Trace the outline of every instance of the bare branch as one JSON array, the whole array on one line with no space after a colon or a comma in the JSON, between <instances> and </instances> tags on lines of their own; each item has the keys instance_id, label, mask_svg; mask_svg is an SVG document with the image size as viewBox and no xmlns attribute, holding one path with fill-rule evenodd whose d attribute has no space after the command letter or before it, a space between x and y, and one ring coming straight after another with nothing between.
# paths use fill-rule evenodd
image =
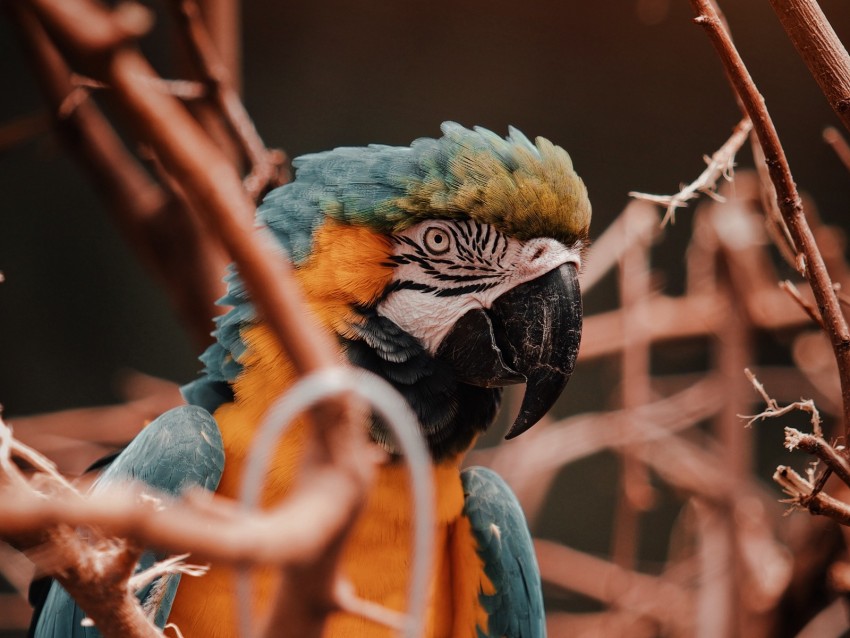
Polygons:
<instances>
[{"instance_id":1,"label":"bare branch","mask_svg":"<svg viewBox=\"0 0 850 638\"><path fill-rule=\"evenodd\" d=\"M785 445L789 450L800 449L819 458L846 484L850 487L850 462L819 435L807 434L793 428L785 427Z\"/></svg>"},{"instance_id":2,"label":"bare branch","mask_svg":"<svg viewBox=\"0 0 850 638\"><path fill-rule=\"evenodd\" d=\"M220 276L225 264L203 227L170 201L167 195L144 171L92 100L82 99L65 118L58 118L60 108L78 88L71 81L71 70L37 16L26 2L4 3L13 20L51 111L55 116L57 129L67 148L89 172L96 185L104 194L112 217L143 261L164 285L183 322L190 330L198 347L204 347L209 343L212 317L217 313L215 302L224 292ZM99 24L91 30L95 39L115 38L120 41L127 35L126 27ZM75 11L69 11L64 19L77 23L85 23Z\"/></svg>"},{"instance_id":3,"label":"bare branch","mask_svg":"<svg viewBox=\"0 0 850 638\"><path fill-rule=\"evenodd\" d=\"M821 329L825 329L822 317L818 314L817 310L810 302L803 298L799 290L794 283L789 280L785 280L779 283L779 287L787 293L809 316Z\"/></svg>"},{"instance_id":4,"label":"bare branch","mask_svg":"<svg viewBox=\"0 0 850 638\"><path fill-rule=\"evenodd\" d=\"M258 201L268 189L284 184L288 177L285 167L286 157L281 151L267 149L239 97L229 72L221 59L201 18L199 6L194 0L173 0L178 18L178 24L185 34L191 56L202 81L209 87L209 92L250 166L249 174L244 181L245 188L252 200Z\"/></svg>"},{"instance_id":5,"label":"bare branch","mask_svg":"<svg viewBox=\"0 0 850 638\"><path fill-rule=\"evenodd\" d=\"M752 127L751 121L745 117L736 125L730 138L710 157L704 157L708 167L692 182L684 187L676 194L667 196L655 195L633 191L629 193L631 197L661 205L666 206L666 212L660 224L675 223L675 210L686 205L687 201L697 198L699 192L715 199L720 197L716 192L718 182L722 177L731 182L735 164L735 156L746 140Z\"/></svg>"},{"instance_id":6,"label":"bare branch","mask_svg":"<svg viewBox=\"0 0 850 638\"><path fill-rule=\"evenodd\" d=\"M850 506L820 491L815 491L815 485L787 466L779 466L774 474L774 479L790 497L786 502L802 509L807 509L811 514L822 515L833 519L842 525L850 526Z\"/></svg>"},{"instance_id":7,"label":"bare branch","mask_svg":"<svg viewBox=\"0 0 850 638\"><path fill-rule=\"evenodd\" d=\"M760 413L752 416L738 415L742 418L748 419L746 426L750 427L755 421L770 418L774 418L782 416L796 410L804 411L810 413L810 419L814 433L818 438L822 439L823 435L820 415L814 403L811 399L798 401L782 407L779 406L777 402L768 395L764 387L749 369L745 368L744 372L749 380L756 390L762 397L767 405L766 409Z\"/></svg>"},{"instance_id":8,"label":"bare branch","mask_svg":"<svg viewBox=\"0 0 850 638\"><path fill-rule=\"evenodd\" d=\"M818 4L816 0L770 0L772 5L783 27L831 106L846 128L850 131L850 57Z\"/></svg>"},{"instance_id":9,"label":"bare branch","mask_svg":"<svg viewBox=\"0 0 850 638\"><path fill-rule=\"evenodd\" d=\"M541 575L544 581L591 597L619 609L650 618L665 628L687 633L690 626L688 619L693 618L693 601L686 591L668 580L631 571L610 562L550 541L535 539L535 549L541 569Z\"/></svg>"},{"instance_id":10,"label":"bare branch","mask_svg":"<svg viewBox=\"0 0 850 638\"><path fill-rule=\"evenodd\" d=\"M823 133L823 138L831 147L846 168L850 171L850 146L842 134L835 127L827 127Z\"/></svg>"}]
</instances>

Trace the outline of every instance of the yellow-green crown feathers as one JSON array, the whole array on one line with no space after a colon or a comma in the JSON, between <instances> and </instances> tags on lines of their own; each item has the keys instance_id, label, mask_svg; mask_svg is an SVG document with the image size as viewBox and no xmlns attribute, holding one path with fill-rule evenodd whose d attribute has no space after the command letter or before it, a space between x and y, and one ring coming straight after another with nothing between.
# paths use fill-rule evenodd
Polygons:
<instances>
[{"instance_id":1,"label":"yellow-green crown feathers","mask_svg":"<svg viewBox=\"0 0 850 638\"><path fill-rule=\"evenodd\" d=\"M552 237L568 243L587 236L591 215L591 207L584 184L575 171L570 156L562 149L541 136L533 144L519 131L511 126L506 140L481 126L471 130L447 121L442 127L444 136L438 140L418 140L410 147L415 151L420 150L420 167L425 169L424 179L411 180L404 195L394 202L397 207L408 212L417 221L434 217L469 217L479 222L491 224L510 235L522 239L537 237Z\"/></svg>"},{"instance_id":2,"label":"yellow-green crown feathers","mask_svg":"<svg viewBox=\"0 0 850 638\"><path fill-rule=\"evenodd\" d=\"M396 232L428 218L469 218L492 225L516 238L552 237L568 245L587 236L591 213L587 192L566 151L541 137L533 144L514 127L505 139L481 127L470 129L449 121L441 126L443 138L420 138L407 147L376 146L339 148L326 152L302 156L294 160L295 181L269 193L258 211L258 218L272 229L296 264L309 256L313 231L328 217L347 223L365 225L386 232Z\"/></svg>"}]
</instances>

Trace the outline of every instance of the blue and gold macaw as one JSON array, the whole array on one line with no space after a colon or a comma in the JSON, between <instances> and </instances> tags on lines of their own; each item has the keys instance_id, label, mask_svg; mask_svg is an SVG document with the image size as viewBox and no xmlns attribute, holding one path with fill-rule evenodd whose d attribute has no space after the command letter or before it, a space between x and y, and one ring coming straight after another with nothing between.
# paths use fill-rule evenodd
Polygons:
<instances>
[{"instance_id":1,"label":"blue and gold macaw","mask_svg":"<svg viewBox=\"0 0 850 638\"><path fill-rule=\"evenodd\" d=\"M581 301L577 279L591 215L587 192L565 151L540 137L533 143L514 128L506 139L486 130L445 123L439 139L418 139L409 147L343 148L297 158L295 181L271 192L258 209L258 220L270 229L292 261L310 307L323 326L337 336L347 361L382 376L406 398L416 415L433 460L437 506L436 550L425 636L432 638L488 637L537 638L546 635L540 580L528 528L515 497L499 477L485 468L459 469L463 456L495 418L503 385L526 383L526 392L508 438L521 434L544 416L565 387L575 362L581 331ZM294 369L256 313L234 269L224 303L233 307L217 321L216 342L203 356L204 375L183 389L190 406L175 409L148 426L107 471L115 476L135 476L173 494L195 484L235 498L251 438L268 408L296 380ZM361 598L403 611L409 578L412 506L407 475L383 423L375 418L368 425L372 439L389 452L346 547L340 567ZM205 577L181 580L171 577L140 596L161 625L167 617L188 638L236 637L233 573L215 564ZM266 505L279 501L292 488L308 434L306 421L291 427L277 448L263 498ZM68 626L80 618L73 603L55 583L34 632L37 637L91 635L91 629ZM385 637L393 632L367 620L340 612L331 618L325 635L334 638ZM257 578L258 612L268 603L272 586L271 574Z\"/></svg>"}]
</instances>

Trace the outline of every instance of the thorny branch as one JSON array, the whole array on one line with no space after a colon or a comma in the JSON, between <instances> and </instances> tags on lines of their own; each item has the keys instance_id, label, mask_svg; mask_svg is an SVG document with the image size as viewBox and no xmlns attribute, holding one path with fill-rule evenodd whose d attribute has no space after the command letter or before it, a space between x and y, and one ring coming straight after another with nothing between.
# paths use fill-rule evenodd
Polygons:
<instances>
[{"instance_id":1,"label":"thorny branch","mask_svg":"<svg viewBox=\"0 0 850 638\"><path fill-rule=\"evenodd\" d=\"M697 198L699 192L718 200L722 201L716 191L718 181L722 178L731 181L735 164L735 156L745 142L752 128L752 122L746 117L738 123L729 139L711 157L705 156L707 167L694 181L687 185L683 186L679 192L673 195L656 195L633 191L629 193L631 197L661 205L666 206L666 211L661 224L674 223L676 209L687 205L687 201Z\"/></svg>"},{"instance_id":2,"label":"thorny branch","mask_svg":"<svg viewBox=\"0 0 850 638\"><path fill-rule=\"evenodd\" d=\"M798 401L781 408L776 401L769 396L765 388L753 373L747 368L743 371L755 389L763 399L767 406L765 410L758 414L750 416L738 415L749 420L746 425L749 427L756 421L768 418L774 418L782 416L796 410L801 410L809 413L812 426L814 432L817 437L822 438L823 434L821 427L821 420L819 412L811 399Z\"/></svg>"}]
</instances>

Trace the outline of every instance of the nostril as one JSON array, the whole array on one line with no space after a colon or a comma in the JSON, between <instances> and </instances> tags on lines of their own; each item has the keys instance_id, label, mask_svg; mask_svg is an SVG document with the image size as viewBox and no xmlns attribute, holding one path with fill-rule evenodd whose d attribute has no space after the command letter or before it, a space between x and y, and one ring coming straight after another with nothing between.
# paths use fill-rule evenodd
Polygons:
<instances>
[{"instance_id":1,"label":"nostril","mask_svg":"<svg viewBox=\"0 0 850 638\"><path fill-rule=\"evenodd\" d=\"M545 247L543 246L539 246L535 251L531 258L531 261L534 261L540 258L546 251Z\"/></svg>"}]
</instances>

